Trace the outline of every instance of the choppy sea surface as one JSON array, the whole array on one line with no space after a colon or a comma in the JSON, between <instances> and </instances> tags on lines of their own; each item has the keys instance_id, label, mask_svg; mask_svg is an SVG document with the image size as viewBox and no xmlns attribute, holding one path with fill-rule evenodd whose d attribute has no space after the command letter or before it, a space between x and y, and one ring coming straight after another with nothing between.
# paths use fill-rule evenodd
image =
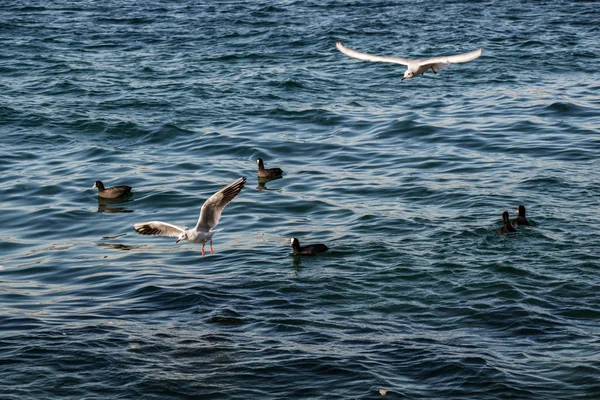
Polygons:
<instances>
[{"instance_id":1,"label":"choppy sea surface","mask_svg":"<svg viewBox=\"0 0 600 400\"><path fill-rule=\"evenodd\" d=\"M388 398L429 399L600 399L600 7L594 1L305 1L113 1L7 1L0 10L0 399L286 399L375 399L385 388ZM242 175L249 184L225 210L214 239L215 254L201 257L200 245L136 234L131 224L155 219L194 227L203 200ZM353 49L376 54L420 58L485 49L480 59L403 82L404 66L349 59L334 48L337 39ZM508 235L498 235L503 210L513 213L522 203L532 224ZM134 194L118 201L100 200L92 184L132 185ZM316 257L292 257L289 237L298 237L302 244L325 243L332 250ZM260 185L256 178L257 157L286 171L282 178Z\"/></svg>"}]
</instances>

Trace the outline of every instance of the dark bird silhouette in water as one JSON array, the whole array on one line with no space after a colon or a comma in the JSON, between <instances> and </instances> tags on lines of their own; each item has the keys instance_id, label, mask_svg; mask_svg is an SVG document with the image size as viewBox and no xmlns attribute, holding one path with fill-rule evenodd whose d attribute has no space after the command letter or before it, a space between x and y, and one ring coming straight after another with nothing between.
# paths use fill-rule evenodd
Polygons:
<instances>
[{"instance_id":1,"label":"dark bird silhouette in water","mask_svg":"<svg viewBox=\"0 0 600 400\"><path fill-rule=\"evenodd\" d=\"M324 252L328 250L327 246L323 244L313 244L301 247L298 238L292 238L290 244L293 249L293 255L313 255Z\"/></svg>"},{"instance_id":2,"label":"dark bird silhouette in water","mask_svg":"<svg viewBox=\"0 0 600 400\"><path fill-rule=\"evenodd\" d=\"M518 211L518 217L512 220L512 224L516 226L525 225L530 225L526 217L526 210L524 206L520 204Z\"/></svg>"},{"instance_id":3,"label":"dark bird silhouette in water","mask_svg":"<svg viewBox=\"0 0 600 400\"><path fill-rule=\"evenodd\" d=\"M100 181L95 181L93 188L98 188L98 196L102 198L111 199L115 199L123 196L130 193L132 188L129 186L124 185L122 186L117 186L109 188L105 188L104 184Z\"/></svg>"},{"instance_id":4,"label":"dark bird silhouette in water","mask_svg":"<svg viewBox=\"0 0 600 400\"><path fill-rule=\"evenodd\" d=\"M258 171L258 176L259 178L270 179L274 179L282 176L283 172L284 171L279 168L270 168L266 169L264 166L263 160L260 158L257 159Z\"/></svg>"},{"instance_id":5,"label":"dark bird silhouette in water","mask_svg":"<svg viewBox=\"0 0 600 400\"><path fill-rule=\"evenodd\" d=\"M503 234L512 232L516 232L516 230L511 224L508 211L506 211L502 214L503 222L504 220L504 224L498 231L498 233L502 235Z\"/></svg>"}]
</instances>

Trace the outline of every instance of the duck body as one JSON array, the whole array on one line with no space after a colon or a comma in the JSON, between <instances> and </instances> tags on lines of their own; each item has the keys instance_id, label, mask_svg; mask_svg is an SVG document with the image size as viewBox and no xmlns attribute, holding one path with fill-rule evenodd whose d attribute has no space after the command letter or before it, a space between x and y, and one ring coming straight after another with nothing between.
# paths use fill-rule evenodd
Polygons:
<instances>
[{"instance_id":1,"label":"duck body","mask_svg":"<svg viewBox=\"0 0 600 400\"><path fill-rule=\"evenodd\" d=\"M512 232L516 232L516 229L512 226L510 221L509 219L509 215L508 211L505 211L502 215L504 223L504 225L498 230L498 234L504 234Z\"/></svg>"},{"instance_id":2,"label":"duck body","mask_svg":"<svg viewBox=\"0 0 600 400\"><path fill-rule=\"evenodd\" d=\"M305 246L300 246L299 240L296 238L292 238L290 245L293 249L293 255L313 255L325 252L329 249L326 245L322 244L313 244Z\"/></svg>"},{"instance_id":3,"label":"duck body","mask_svg":"<svg viewBox=\"0 0 600 400\"><path fill-rule=\"evenodd\" d=\"M265 168L264 165L263 160L260 158L257 159L258 171L258 178L273 179L282 176L283 172L284 171L279 168Z\"/></svg>"},{"instance_id":4,"label":"duck body","mask_svg":"<svg viewBox=\"0 0 600 400\"><path fill-rule=\"evenodd\" d=\"M526 210L524 206L520 204L518 211L518 217L512 220L512 224L516 226L526 226L530 225L525 215L526 214Z\"/></svg>"},{"instance_id":5,"label":"duck body","mask_svg":"<svg viewBox=\"0 0 600 400\"><path fill-rule=\"evenodd\" d=\"M98 196L102 198L111 199L115 199L121 197L130 193L132 188L129 186L124 185L122 186L118 186L107 188L105 188L104 184L100 181L96 181L93 187L98 189Z\"/></svg>"}]
</instances>

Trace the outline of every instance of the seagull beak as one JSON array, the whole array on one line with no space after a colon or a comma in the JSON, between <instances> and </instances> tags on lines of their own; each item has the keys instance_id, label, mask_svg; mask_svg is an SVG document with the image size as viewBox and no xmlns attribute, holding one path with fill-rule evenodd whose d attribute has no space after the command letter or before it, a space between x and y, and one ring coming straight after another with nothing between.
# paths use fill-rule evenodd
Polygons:
<instances>
[{"instance_id":1,"label":"seagull beak","mask_svg":"<svg viewBox=\"0 0 600 400\"><path fill-rule=\"evenodd\" d=\"M181 239L177 239L176 242L177 243L179 243Z\"/></svg>"},{"instance_id":2,"label":"seagull beak","mask_svg":"<svg viewBox=\"0 0 600 400\"><path fill-rule=\"evenodd\" d=\"M401 79L401 81L405 80L407 78L403 76Z\"/></svg>"}]
</instances>

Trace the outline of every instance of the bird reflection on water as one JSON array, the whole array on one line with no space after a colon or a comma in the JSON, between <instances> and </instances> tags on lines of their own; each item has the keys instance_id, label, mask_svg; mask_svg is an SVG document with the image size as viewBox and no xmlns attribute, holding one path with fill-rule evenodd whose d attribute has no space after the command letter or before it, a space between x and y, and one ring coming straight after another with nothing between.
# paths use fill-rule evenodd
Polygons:
<instances>
[{"instance_id":1,"label":"bird reflection on water","mask_svg":"<svg viewBox=\"0 0 600 400\"><path fill-rule=\"evenodd\" d=\"M279 188L275 189L271 189L266 186L266 184L272 181L279 179L281 179L281 175L280 177L272 178L258 178L258 184L256 188L258 190L260 190L281 191L283 189Z\"/></svg>"},{"instance_id":2,"label":"bird reflection on water","mask_svg":"<svg viewBox=\"0 0 600 400\"><path fill-rule=\"evenodd\" d=\"M105 199L98 197L98 207L97 212L102 213L130 213L134 211L129 209L122 206L118 206L116 205L121 204L131 201L128 199Z\"/></svg>"}]
</instances>

